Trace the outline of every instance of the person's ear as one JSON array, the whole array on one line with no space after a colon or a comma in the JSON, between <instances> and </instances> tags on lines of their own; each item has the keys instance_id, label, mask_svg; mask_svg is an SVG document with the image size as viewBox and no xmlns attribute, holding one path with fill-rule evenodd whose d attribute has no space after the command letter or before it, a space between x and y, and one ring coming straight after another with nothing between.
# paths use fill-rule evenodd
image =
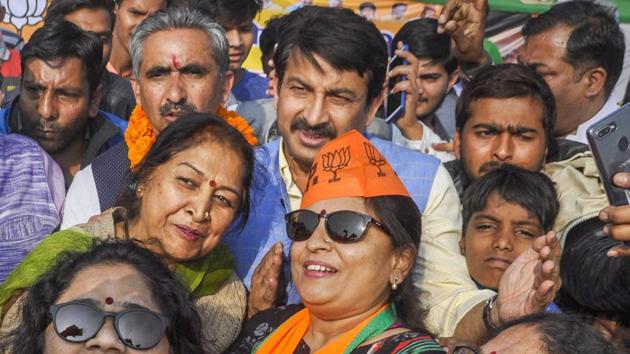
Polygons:
<instances>
[{"instance_id":1,"label":"person's ear","mask_svg":"<svg viewBox=\"0 0 630 354\"><path fill-rule=\"evenodd\" d=\"M367 118L365 124L365 129L367 129L374 120L378 111L378 110L383 103L386 95L386 90L383 89L382 92L369 103L367 111Z\"/></svg>"},{"instance_id":2,"label":"person's ear","mask_svg":"<svg viewBox=\"0 0 630 354\"><path fill-rule=\"evenodd\" d=\"M446 92L448 93L455 85L458 81L459 80L460 70L458 66L449 76L448 79L448 84Z\"/></svg>"},{"instance_id":3,"label":"person's ear","mask_svg":"<svg viewBox=\"0 0 630 354\"><path fill-rule=\"evenodd\" d=\"M274 106L277 111L277 107L280 93L280 87L281 83L276 71L273 68L274 73L272 77L271 76L271 80L273 80L273 94Z\"/></svg>"},{"instance_id":4,"label":"person's ear","mask_svg":"<svg viewBox=\"0 0 630 354\"><path fill-rule=\"evenodd\" d=\"M464 234L462 234L462 236L459 242L460 252L464 257L466 256L465 241Z\"/></svg>"},{"instance_id":5,"label":"person's ear","mask_svg":"<svg viewBox=\"0 0 630 354\"><path fill-rule=\"evenodd\" d=\"M140 92L140 85L138 79L134 77L133 76L130 80L132 87L135 99L137 105L142 106L142 102Z\"/></svg>"},{"instance_id":6,"label":"person's ear","mask_svg":"<svg viewBox=\"0 0 630 354\"><path fill-rule=\"evenodd\" d=\"M605 89L606 82L607 78L607 73L605 69L599 66L588 70L584 73L583 80L586 80L586 89L585 96L590 99L599 96Z\"/></svg>"},{"instance_id":7,"label":"person's ear","mask_svg":"<svg viewBox=\"0 0 630 354\"><path fill-rule=\"evenodd\" d=\"M231 92L234 82L235 79L234 74L232 71L228 70L228 71L224 72L224 80L222 90L221 92L222 96L222 103L226 102Z\"/></svg>"},{"instance_id":8,"label":"person's ear","mask_svg":"<svg viewBox=\"0 0 630 354\"><path fill-rule=\"evenodd\" d=\"M400 283L408 276L415 263L417 252L416 248L412 246L406 246L398 251L393 260L392 269L392 274L394 277L398 275L400 276Z\"/></svg>"},{"instance_id":9,"label":"person's ear","mask_svg":"<svg viewBox=\"0 0 630 354\"><path fill-rule=\"evenodd\" d=\"M457 128L454 133L453 146L454 150L454 154L457 160L461 160L461 139L460 132Z\"/></svg>"},{"instance_id":10,"label":"person's ear","mask_svg":"<svg viewBox=\"0 0 630 354\"><path fill-rule=\"evenodd\" d=\"M135 190L136 196L137 198L141 199L143 197L145 188L143 184L138 184Z\"/></svg>"},{"instance_id":11,"label":"person's ear","mask_svg":"<svg viewBox=\"0 0 630 354\"><path fill-rule=\"evenodd\" d=\"M88 112L88 116L89 118L93 118L97 116L99 109L101 98L102 90L102 86L100 83L91 95L89 103Z\"/></svg>"}]
</instances>

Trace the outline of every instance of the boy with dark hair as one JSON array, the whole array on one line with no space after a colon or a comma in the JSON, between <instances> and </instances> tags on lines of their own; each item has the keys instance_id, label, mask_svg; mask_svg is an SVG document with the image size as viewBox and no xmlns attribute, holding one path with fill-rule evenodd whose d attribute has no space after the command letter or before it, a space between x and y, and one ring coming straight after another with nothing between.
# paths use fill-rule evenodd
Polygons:
<instances>
[{"instance_id":1,"label":"boy with dark hair","mask_svg":"<svg viewBox=\"0 0 630 354\"><path fill-rule=\"evenodd\" d=\"M112 48L112 35L115 21L114 0L53 0L47 10L47 14L45 18L45 23L64 20L74 23L83 30L94 34L102 41L103 49L103 66L109 61ZM105 71L100 81L101 89L101 94L99 108L104 111L115 115L127 121L135 105L135 100L130 81L109 71Z\"/></svg>"},{"instance_id":2,"label":"boy with dark hair","mask_svg":"<svg viewBox=\"0 0 630 354\"><path fill-rule=\"evenodd\" d=\"M262 9L262 0L215 0L213 1L199 1L198 8L206 13L224 28L229 44L229 67L236 77L232 90L232 94L237 101L240 102L270 97L266 93L268 83L267 79L249 71L242 66L250 52L256 36L257 29L253 21L255 17Z\"/></svg>"},{"instance_id":3,"label":"boy with dark hair","mask_svg":"<svg viewBox=\"0 0 630 354\"><path fill-rule=\"evenodd\" d=\"M111 55L107 64L107 70L128 79L132 78L132 65L129 53L129 45L132 34L134 30L142 21L156 12L169 6L172 0L114 0L115 4L114 11L116 18L113 31L112 46L112 50Z\"/></svg>"},{"instance_id":4,"label":"boy with dark hair","mask_svg":"<svg viewBox=\"0 0 630 354\"><path fill-rule=\"evenodd\" d=\"M559 208L559 204L554 186L550 179L540 172L531 172L515 166L505 165L489 172L474 182L466 191L462 200L463 210L463 236L460 242L460 249L466 260L471 277L481 288L497 290L503 273L518 256L529 248L536 237L551 231Z\"/></svg>"},{"instance_id":5,"label":"boy with dark hair","mask_svg":"<svg viewBox=\"0 0 630 354\"><path fill-rule=\"evenodd\" d=\"M408 46L410 51L418 60L418 76L416 80L418 87L418 103L416 107L416 118L434 131L443 141L452 139L454 132L454 114L457 97L452 90L459 77L458 62L451 52L451 39L449 35L442 33L437 33L437 20L431 19L415 19L404 24L391 42L397 44L401 42ZM403 61L395 60L393 67L400 65Z\"/></svg>"}]
</instances>

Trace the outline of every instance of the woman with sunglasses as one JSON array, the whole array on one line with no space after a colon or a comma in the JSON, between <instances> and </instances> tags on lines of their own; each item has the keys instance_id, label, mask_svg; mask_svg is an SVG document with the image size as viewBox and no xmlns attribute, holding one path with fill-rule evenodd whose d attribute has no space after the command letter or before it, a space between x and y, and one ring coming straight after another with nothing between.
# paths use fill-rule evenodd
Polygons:
<instances>
[{"instance_id":1,"label":"woman with sunglasses","mask_svg":"<svg viewBox=\"0 0 630 354\"><path fill-rule=\"evenodd\" d=\"M109 352L123 353L172 354L204 353L201 343L201 320L182 285L156 255L129 241L97 243L86 252L70 252L63 254L59 261L32 286L22 308L22 324L13 332L2 338L0 352L10 352L14 354Z\"/></svg>"},{"instance_id":2,"label":"woman with sunglasses","mask_svg":"<svg viewBox=\"0 0 630 354\"><path fill-rule=\"evenodd\" d=\"M307 187L302 199L301 208L286 215L288 236L293 241L290 252L292 280L304 305L292 305L261 312L252 317L231 349L232 353L444 353L424 327L422 310L410 279L410 271L415 261L421 236L420 213L399 178L373 145L357 131L352 131L325 145L320 151L311 170Z\"/></svg>"},{"instance_id":3,"label":"woman with sunglasses","mask_svg":"<svg viewBox=\"0 0 630 354\"><path fill-rule=\"evenodd\" d=\"M16 326L20 321L15 319L19 306L11 306L22 290L28 288L50 265L58 252L65 250L82 251L92 238L102 239L111 237L136 240L152 251L162 256L187 287L191 297L198 305L203 319L206 349L210 352L221 352L229 346L239 333L246 306L245 288L233 271L233 258L228 248L220 243L224 233L235 219L246 220L249 211L248 190L251 183L254 160L252 148L240 133L221 119L209 114L194 113L177 120L163 130L142 162L132 170L129 186L124 192L117 207L95 217L87 224L64 230L45 238L10 276L0 289L0 313L4 316L3 327Z\"/></svg>"}]
</instances>

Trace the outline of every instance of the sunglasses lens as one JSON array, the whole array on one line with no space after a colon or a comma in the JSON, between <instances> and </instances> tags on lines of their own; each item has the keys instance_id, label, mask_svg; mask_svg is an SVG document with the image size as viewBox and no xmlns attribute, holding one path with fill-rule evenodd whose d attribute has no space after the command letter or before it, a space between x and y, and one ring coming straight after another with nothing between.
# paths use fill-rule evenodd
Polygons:
<instances>
[{"instance_id":1,"label":"sunglasses lens","mask_svg":"<svg viewBox=\"0 0 630 354\"><path fill-rule=\"evenodd\" d=\"M103 318L99 312L89 306L80 304L68 304L59 308L54 318L54 327L59 336L65 340L71 342L83 342L89 340L97 333L101 326Z\"/></svg>"},{"instance_id":2,"label":"sunglasses lens","mask_svg":"<svg viewBox=\"0 0 630 354\"><path fill-rule=\"evenodd\" d=\"M287 221L287 230L288 236L291 240L296 241L303 241L309 238L316 228L319 222L319 215L311 211L305 210L300 210L289 214Z\"/></svg>"},{"instance_id":3,"label":"sunglasses lens","mask_svg":"<svg viewBox=\"0 0 630 354\"><path fill-rule=\"evenodd\" d=\"M133 310L123 314L118 318L117 327L120 337L128 347L136 349L148 349L153 347L159 343L164 333L164 326L160 318L154 313L144 310Z\"/></svg>"},{"instance_id":4,"label":"sunglasses lens","mask_svg":"<svg viewBox=\"0 0 630 354\"><path fill-rule=\"evenodd\" d=\"M345 211L339 211L341 212L336 212L329 215L327 225L327 230L331 238L337 242L348 243L356 242L361 240L366 229L369 219L353 212Z\"/></svg>"}]
</instances>

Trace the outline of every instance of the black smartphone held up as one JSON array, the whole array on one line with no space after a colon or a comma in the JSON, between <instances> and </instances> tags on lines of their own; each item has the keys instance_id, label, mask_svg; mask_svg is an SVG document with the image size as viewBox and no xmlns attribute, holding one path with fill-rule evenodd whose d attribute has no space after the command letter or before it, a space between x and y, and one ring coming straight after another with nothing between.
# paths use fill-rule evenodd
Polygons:
<instances>
[{"instance_id":1,"label":"black smartphone held up","mask_svg":"<svg viewBox=\"0 0 630 354\"><path fill-rule=\"evenodd\" d=\"M630 104L627 104L600 121L590 126L587 132L587 138L595 159L600 174L600 178L603 184L610 204L614 206L626 205L630 204L630 190L615 186L613 182L613 178L616 173L623 172L630 172Z\"/></svg>"}]
</instances>

